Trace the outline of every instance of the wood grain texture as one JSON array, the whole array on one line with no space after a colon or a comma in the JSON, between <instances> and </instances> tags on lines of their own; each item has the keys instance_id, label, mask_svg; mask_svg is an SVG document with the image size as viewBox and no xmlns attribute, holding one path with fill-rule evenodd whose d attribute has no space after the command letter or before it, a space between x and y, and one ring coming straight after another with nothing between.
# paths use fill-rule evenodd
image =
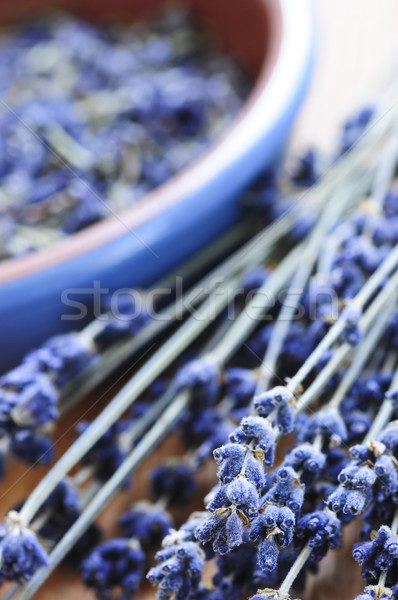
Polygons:
<instances>
[{"instance_id":1,"label":"wood grain texture","mask_svg":"<svg viewBox=\"0 0 398 600\"><path fill-rule=\"evenodd\" d=\"M338 126L349 112L376 97L393 65L397 63L396 25L398 21L398 3L394 0L314 0L314 11L318 29L318 57L311 89L294 131L291 144L294 149L302 149L313 143L328 150L335 140ZM361 588L361 581L358 569L351 559L349 550L333 553L325 560L318 575L310 578L304 600L351 600ZM136 477L132 491L122 493L102 516L100 520L108 536L115 532L115 520L133 499L144 498L147 492L146 471L157 461L182 450L176 440L168 440L142 467ZM56 572L36 596L39 600L94 600L94 595L86 590L72 570L63 567ZM1 484L0 499L4 510L18 500L26 496L44 472L44 468L26 471L19 465L13 464L5 482ZM58 432L58 452L62 452L70 443L72 438L72 424L79 416L76 412L64 421ZM210 469L202 477L203 490L209 487L215 473ZM138 596L140 600L154 600L154 591L146 587ZM98 406L102 406L113 391L106 393L109 384L103 389L104 395ZM196 500L194 508L202 509L200 495ZM355 536L355 531L346 532L346 540ZM177 520L182 520L186 515L182 512L176 514ZM93 397L87 400L86 407L93 403Z\"/></svg>"},{"instance_id":2,"label":"wood grain texture","mask_svg":"<svg viewBox=\"0 0 398 600\"><path fill-rule=\"evenodd\" d=\"M312 0L317 28L317 57L314 75L309 93L299 116L293 135L292 146L294 150L314 144L328 151L332 148L338 134L338 128L350 112L354 112L365 103L375 100L385 84L398 70L398 40L396 30L398 19L398 3L394 0L383 0L376 2L369 0Z\"/></svg>"}]
</instances>

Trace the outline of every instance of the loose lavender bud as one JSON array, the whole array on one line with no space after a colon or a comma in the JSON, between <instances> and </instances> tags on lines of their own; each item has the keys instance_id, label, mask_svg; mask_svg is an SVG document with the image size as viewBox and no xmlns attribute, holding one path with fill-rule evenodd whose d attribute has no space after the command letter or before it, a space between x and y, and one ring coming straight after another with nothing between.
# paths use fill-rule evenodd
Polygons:
<instances>
[{"instance_id":1,"label":"loose lavender bud","mask_svg":"<svg viewBox=\"0 0 398 600\"><path fill-rule=\"evenodd\" d=\"M79 231L97 221L132 204L148 191L164 182L198 156L224 128L239 109L248 90L246 77L230 59L212 46L186 16L177 22L164 18L141 24L138 31L135 27L99 28L69 16L58 19L41 19L39 28L32 22L27 29L8 32L2 43L3 62L10 67L2 71L2 90L11 101L11 111L1 118L0 186L12 201L10 209L11 223L3 222L5 232L0 258L16 256L47 246L64 235ZM56 58L57 70L51 56Z\"/></svg>"}]
</instances>

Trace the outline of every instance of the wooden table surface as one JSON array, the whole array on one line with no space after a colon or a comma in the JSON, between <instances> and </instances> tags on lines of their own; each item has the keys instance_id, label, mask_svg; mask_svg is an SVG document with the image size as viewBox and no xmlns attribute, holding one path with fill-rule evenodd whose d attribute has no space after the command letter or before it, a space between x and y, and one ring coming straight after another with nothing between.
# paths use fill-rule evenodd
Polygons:
<instances>
[{"instance_id":1,"label":"wooden table surface","mask_svg":"<svg viewBox=\"0 0 398 600\"><path fill-rule=\"evenodd\" d=\"M347 114L376 97L398 57L396 26L398 22L398 1L392 0L313 0L318 32L317 64L309 93L294 130L291 148L302 150L313 144L328 150L336 139L339 125ZM310 580L304 600L352 600L362 585L358 569L350 557L350 553L341 551L330 556L322 565L320 574ZM116 516L125 510L131 500L145 497L147 489L145 473L148 468L166 455L181 451L177 443L168 441L141 468L134 481L133 490L120 495L100 519L108 535L115 531L114 524ZM81 584L76 574L69 569L61 568L55 574L35 597L41 600L94 600L94 595ZM19 465L12 465L6 480L2 484L0 493L1 503L5 508L24 497L44 472L43 468L27 472ZM71 426L77 414L69 416L59 428L58 454L69 445L71 438ZM141 600L153 600L155 595L152 589L146 588L136 596ZM204 489L210 487L215 472L211 469L202 476ZM199 496L195 508L202 508ZM346 539L355 533L347 531ZM185 515L181 513L176 518L183 519ZM108 392L108 397L114 393L113 389ZM106 393L101 403L107 400ZM301 0L289 0L296 3Z\"/></svg>"}]
</instances>

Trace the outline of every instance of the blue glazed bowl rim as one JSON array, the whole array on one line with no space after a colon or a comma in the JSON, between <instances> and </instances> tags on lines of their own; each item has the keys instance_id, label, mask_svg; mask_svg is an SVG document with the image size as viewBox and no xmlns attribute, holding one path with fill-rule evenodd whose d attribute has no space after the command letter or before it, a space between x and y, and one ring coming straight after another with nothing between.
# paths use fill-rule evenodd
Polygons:
<instances>
[{"instance_id":1,"label":"blue glazed bowl rim","mask_svg":"<svg viewBox=\"0 0 398 600\"><path fill-rule=\"evenodd\" d=\"M227 130L194 162L163 184L146 195L132 206L58 242L50 247L25 256L0 262L0 284L4 284L54 267L98 248L127 233L134 234L134 230L179 203L200 189L204 182L215 179L218 173L239 160L273 124L289 105L294 91L299 85L311 58L313 42L313 24L310 0L293 1L289 0L259 0L265 9L271 13L273 27L260 73L244 106Z\"/></svg>"}]
</instances>

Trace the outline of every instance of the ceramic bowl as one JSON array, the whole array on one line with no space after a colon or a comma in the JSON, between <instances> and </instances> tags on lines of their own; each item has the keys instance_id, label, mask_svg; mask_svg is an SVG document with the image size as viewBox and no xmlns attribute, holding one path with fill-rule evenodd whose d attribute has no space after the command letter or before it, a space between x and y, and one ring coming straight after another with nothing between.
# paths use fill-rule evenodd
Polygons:
<instances>
[{"instance_id":1,"label":"ceramic bowl","mask_svg":"<svg viewBox=\"0 0 398 600\"><path fill-rule=\"evenodd\" d=\"M308 0L184 0L204 25L211 28L226 50L251 73L255 81L252 91L238 116L222 137L194 163L127 209L69 237L49 248L21 258L0 262L0 319L1 345L0 370L8 369L28 350L56 332L79 327L80 323L61 318L71 307L65 306L65 290L75 290L72 294L88 301L93 282L110 290L128 286L148 286L218 236L242 217L242 209L238 200L239 192L261 169L275 161L282 153L287 141L294 117L302 99L309 79L313 54L313 34L311 13ZM14 0L0 4L0 23L12 23L37 12L61 7L90 20L104 22L133 20L150 14L168 3L163 0Z\"/></svg>"}]
</instances>

